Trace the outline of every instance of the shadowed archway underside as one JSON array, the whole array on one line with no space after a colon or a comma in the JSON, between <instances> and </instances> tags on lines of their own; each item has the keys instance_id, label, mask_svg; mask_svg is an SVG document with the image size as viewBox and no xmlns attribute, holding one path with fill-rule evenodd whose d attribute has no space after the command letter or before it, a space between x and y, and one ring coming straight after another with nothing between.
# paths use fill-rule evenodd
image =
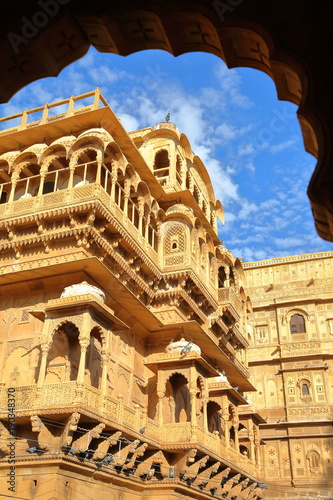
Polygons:
<instances>
[{"instance_id":1,"label":"shadowed archway underside","mask_svg":"<svg viewBox=\"0 0 333 500\"><path fill-rule=\"evenodd\" d=\"M301 126L306 151L315 156L318 162L308 188L308 192L318 235L329 241L333 241L333 179L332 156L333 132L333 69L331 61L333 54L331 29L333 18L333 4L328 0L269 0L224 0L201 1L173 0L168 2L143 0L115 2L100 0L89 2L82 0L22 0L18 2L3 2L0 23L0 59L1 65L0 102L6 102L16 92L27 84L44 77L55 76L66 66L82 57L92 44L98 51L113 53L125 56L141 50L152 49L165 50L176 56L188 52L198 51L213 53L225 61L228 67L251 67L265 72L274 80L279 99L295 103L298 107L297 115ZM288 117L280 116L281 120L288 124Z\"/></svg>"}]
</instances>

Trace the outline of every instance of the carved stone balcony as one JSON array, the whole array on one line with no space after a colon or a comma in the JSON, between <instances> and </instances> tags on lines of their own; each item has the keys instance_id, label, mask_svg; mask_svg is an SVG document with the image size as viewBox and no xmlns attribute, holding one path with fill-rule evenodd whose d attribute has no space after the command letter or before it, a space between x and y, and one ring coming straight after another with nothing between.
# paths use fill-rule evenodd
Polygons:
<instances>
[{"instance_id":1,"label":"carved stone balcony","mask_svg":"<svg viewBox=\"0 0 333 500\"><path fill-rule=\"evenodd\" d=\"M239 298L235 292L232 288L228 287L229 288L220 288L218 291L218 299L219 305L224 306L232 310L233 314L237 319L241 316L243 307L242 303Z\"/></svg>"},{"instance_id":2,"label":"carved stone balcony","mask_svg":"<svg viewBox=\"0 0 333 500\"><path fill-rule=\"evenodd\" d=\"M259 465L253 460L246 458L241 454L232 446L227 446L217 433L212 433L205 430L199 426L191 426L190 422L164 424L158 427L154 421L148 419L148 423L146 431L147 437L155 427L155 436L165 443L165 447L179 448L182 444L188 446L189 442L195 446L199 445L210 453L214 454L218 457L223 457L223 460L234 464L238 464L239 469L247 472L245 473L255 476L259 475Z\"/></svg>"},{"instance_id":3,"label":"carved stone balcony","mask_svg":"<svg viewBox=\"0 0 333 500\"><path fill-rule=\"evenodd\" d=\"M148 238L144 238L134 223L136 219L135 206L130 207L129 213L125 214L116 203L120 200L112 201L111 197L99 183L90 183L85 185L61 190L46 194L18 200L0 205L0 226L13 227L17 228L21 226L20 217L23 224L28 216L37 221L60 213L64 215L68 214L72 211L78 212L82 211L86 212L95 209L105 215L119 227L120 222L124 234L129 234L134 244L145 250L152 262L156 261L157 239L157 232L149 226ZM51 228L46 231L36 227L35 233L30 227L27 234L17 232L12 239L3 233L5 237L0 239L0 248L5 248L26 243L33 243L39 240L43 241L46 234L51 238L55 231ZM73 232L76 228L65 227ZM56 228L58 235L62 228ZM78 230L84 226L80 223Z\"/></svg>"},{"instance_id":4,"label":"carved stone balcony","mask_svg":"<svg viewBox=\"0 0 333 500\"><path fill-rule=\"evenodd\" d=\"M102 416L121 427L125 428L129 431L137 433L145 424L145 414L138 404L134 409L124 404L121 396L114 398L108 395L103 396L102 391L87 384L80 384L74 381L46 384L39 388L35 385L23 386L14 387L16 391L11 393L15 398L15 412L18 417L28 415L33 411L44 414L72 412L74 410L86 413L91 416L97 414ZM0 418L6 418L7 413L5 410L7 406L7 389L2 387L0 398L0 404L2 409L0 412Z\"/></svg>"},{"instance_id":5,"label":"carved stone balcony","mask_svg":"<svg viewBox=\"0 0 333 500\"><path fill-rule=\"evenodd\" d=\"M15 397L15 412L17 419L23 418L34 414L51 415L69 413L77 410L93 418L100 417L111 426L124 431L133 436L140 436L139 430L145 427L145 439L161 446L165 449L171 448L176 449L188 448L190 443L194 447L198 446L222 459L227 464L238 464L239 470L253 476L258 476L258 464L253 460L246 459L234 448L225 444L218 434L209 432L198 426L194 426L189 422L160 424L147 417L147 413L138 405L133 408L123 403L123 399L121 395L115 398L108 395L104 396L100 390L86 384L79 384L75 381L59 383L46 384L40 389L35 385L15 387L15 392L11 392L11 397ZM7 416L7 388L2 387L0 395L0 418L6 420Z\"/></svg>"}]
</instances>

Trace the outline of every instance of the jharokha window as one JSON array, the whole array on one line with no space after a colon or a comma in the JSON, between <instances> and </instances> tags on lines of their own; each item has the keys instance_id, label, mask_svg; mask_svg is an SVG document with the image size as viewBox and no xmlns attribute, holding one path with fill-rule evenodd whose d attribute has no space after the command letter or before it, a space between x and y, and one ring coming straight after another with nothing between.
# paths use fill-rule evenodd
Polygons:
<instances>
[{"instance_id":1,"label":"jharokha window","mask_svg":"<svg viewBox=\"0 0 333 500\"><path fill-rule=\"evenodd\" d=\"M300 314L294 314L290 319L290 332L293 334L300 333L304 333L306 332L305 325L305 321L304 317Z\"/></svg>"},{"instance_id":2,"label":"jharokha window","mask_svg":"<svg viewBox=\"0 0 333 500\"><path fill-rule=\"evenodd\" d=\"M306 383L302 383L302 387L301 392L302 392L302 396L306 396L304 397L310 396L310 394L309 385Z\"/></svg>"}]
</instances>

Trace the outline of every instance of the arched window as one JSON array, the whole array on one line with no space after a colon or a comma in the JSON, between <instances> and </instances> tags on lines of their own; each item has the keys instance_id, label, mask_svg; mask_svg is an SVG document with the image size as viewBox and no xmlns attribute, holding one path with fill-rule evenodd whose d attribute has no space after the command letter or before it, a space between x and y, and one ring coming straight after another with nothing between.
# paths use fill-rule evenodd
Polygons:
<instances>
[{"instance_id":1,"label":"arched window","mask_svg":"<svg viewBox=\"0 0 333 500\"><path fill-rule=\"evenodd\" d=\"M155 158L154 166L154 170L159 169L164 169L169 167L170 163L167 151L163 149L156 153Z\"/></svg>"},{"instance_id":2,"label":"arched window","mask_svg":"<svg viewBox=\"0 0 333 500\"><path fill-rule=\"evenodd\" d=\"M153 169L154 176L159 179L158 180L161 186L162 186L168 183L169 179L169 172L170 162L168 154L168 152L164 149L156 153L155 158Z\"/></svg>"},{"instance_id":3,"label":"arched window","mask_svg":"<svg viewBox=\"0 0 333 500\"><path fill-rule=\"evenodd\" d=\"M309 396L310 394L310 392L308 384L304 383L302 385L302 395L305 396Z\"/></svg>"},{"instance_id":4,"label":"arched window","mask_svg":"<svg viewBox=\"0 0 333 500\"><path fill-rule=\"evenodd\" d=\"M220 266L218 270L218 288L224 288L225 285L226 275L224 266Z\"/></svg>"},{"instance_id":5,"label":"arched window","mask_svg":"<svg viewBox=\"0 0 333 500\"><path fill-rule=\"evenodd\" d=\"M299 314L294 314L290 319L290 331L292 334L295 333L304 333L306 332L305 325L305 320L303 315Z\"/></svg>"},{"instance_id":6,"label":"arched window","mask_svg":"<svg viewBox=\"0 0 333 500\"><path fill-rule=\"evenodd\" d=\"M310 390L311 385L310 380L304 379L305 378L298 380L297 385L298 386L300 393L300 399L304 401L308 402L312 400L311 395L311 388Z\"/></svg>"},{"instance_id":7,"label":"arched window","mask_svg":"<svg viewBox=\"0 0 333 500\"><path fill-rule=\"evenodd\" d=\"M217 430L221 436L222 434L222 422L221 407L217 403L213 401L209 401L207 405L207 415L208 431L212 433Z\"/></svg>"},{"instance_id":8,"label":"arched window","mask_svg":"<svg viewBox=\"0 0 333 500\"><path fill-rule=\"evenodd\" d=\"M175 372L169 379L166 385L166 392L164 400L166 405L164 409L165 413L164 415L166 423L171 416L171 422L178 423L190 421L190 396L188 382L184 375Z\"/></svg>"},{"instance_id":9,"label":"arched window","mask_svg":"<svg viewBox=\"0 0 333 500\"><path fill-rule=\"evenodd\" d=\"M314 450L312 450L308 452L306 457L309 463L309 467L310 471L315 471L319 469L320 467L320 456L318 452Z\"/></svg>"}]
</instances>

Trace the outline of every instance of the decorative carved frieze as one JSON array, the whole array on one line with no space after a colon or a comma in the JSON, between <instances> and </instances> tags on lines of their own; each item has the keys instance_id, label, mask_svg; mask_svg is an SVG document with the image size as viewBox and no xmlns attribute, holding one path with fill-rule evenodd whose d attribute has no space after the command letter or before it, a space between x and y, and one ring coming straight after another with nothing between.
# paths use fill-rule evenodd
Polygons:
<instances>
[{"instance_id":1,"label":"decorative carved frieze","mask_svg":"<svg viewBox=\"0 0 333 500\"><path fill-rule=\"evenodd\" d=\"M8 356L16 349L20 347L26 349L27 351L31 349L34 339L32 338L28 338L30 339L25 339L9 341L7 345L7 356Z\"/></svg>"}]
</instances>

